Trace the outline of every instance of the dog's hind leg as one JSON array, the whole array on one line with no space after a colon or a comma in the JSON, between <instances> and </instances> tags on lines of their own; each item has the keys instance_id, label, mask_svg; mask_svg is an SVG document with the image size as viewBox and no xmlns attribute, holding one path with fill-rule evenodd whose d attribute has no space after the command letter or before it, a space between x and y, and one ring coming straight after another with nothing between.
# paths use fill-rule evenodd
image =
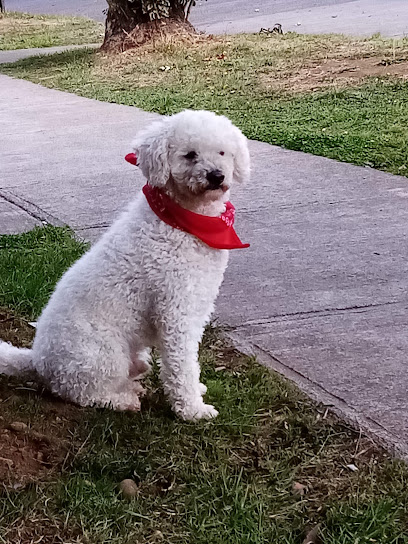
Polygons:
<instances>
[{"instance_id":1,"label":"dog's hind leg","mask_svg":"<svg viewBox=\"0 0 408 544\"><path fill-rule=\"evenodd\" d=\"M132 363L129 351L129 346L124 338L115 331L100 331L95 330L93 336L87 335L81 336L81 328L78 335L70 341L61 342L59 337L55 336L48 342L38 342L33 346L36 360L36 367L53 393L82 406L89 406L110 407L115 410L129 410L136 411L140 410L140 401L139 397L144 391L139 382L133 381L128 374Z\"/></svg>"},{"instance_id":2,"label":"dog's hind leg","mask_svg":"<svg viewBox=\"0 0 408 544\"><path fill-rule=\"evenodd\" d=\"M87 403L87 405L110 408L117 411L139 411L141 407L140 398L145 392L143 388L139 383L129 380L125 383L120 384L118 393L113 391L108 393L104 396L103 395L99 396L91 397Z\"/></svg>"},{"instance_id":3,"label":"dog's hind leg","mask_svg":"<svg viewBox=\"0 0 408 544\"><path fill-rule=\"evenodd\" d=\"M140 380L150 373L152 369L149 360L151 356L151 352L150 348L146 348L141 350L132 350L131 357L131 364L129 370L129 378L135 380Z\"/></svg>"},{"instance_id":4,"label":"dog's hind leg","mask_svg":"<svg viewBox=\"0 0 408 544\"><path fill-rule=\"evenodd\" d=\"M142 377L140 373L136 377L131 376L130 369L133 368L133 360L126 358L122 363L118 364L113 373L109 376L103 376L96 385L94 394L90 396L91 400L93 404L101 407L106 406L118 411L139 411L141 406L140 401L140 397L144 395L145 391L139 381ZM146 366L142 366L138 366L139 371L143 370L146 372Z\"/></svg>"},{"instance_id":5,"label":"dog's hind leg","mask_svg":"<svg viewBox=\"0 0 408 544\"><path fill-rule=\"evenodd\" d=\"M132 350L130 346L124 341L115 342L112 340L108 348L104 350L104 369L106 373L103 377L99 376L97 385L99 396L94 396L95 403L99 406L110 406L113 410L124 411L128 410L135 411L140 411L140 397L144 395L145 391L139 381L152 369L148 361L150 353L149 349ZM107 339L105 336L105 343Z\"/></svg>"}]
</instances>

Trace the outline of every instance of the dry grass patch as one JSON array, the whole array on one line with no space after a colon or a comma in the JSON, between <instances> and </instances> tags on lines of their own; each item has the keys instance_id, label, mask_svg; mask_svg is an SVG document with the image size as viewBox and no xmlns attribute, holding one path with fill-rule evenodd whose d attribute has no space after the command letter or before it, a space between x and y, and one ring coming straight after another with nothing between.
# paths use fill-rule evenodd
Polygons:
<instances>
[{"instance_id":1,"label":"dry grass patch","mask_svg":"<svg viewBox=\"0 0 408 544\"><path fill-rule=\"evenodd\" d=\"M224 84L235 92L241 92L243 87L249 84L268 90L283 91L290 93L302 92L325 87L343 87L360 83L366 78L394 76L406 80L408 63L408 39L389 40L378 37L357 39L338 35L317 36L288 34L268 37L261 35L240 35L223 38L212 36L193 36L182 39L166 38L140 48L117 55L97 55L90 76L97 81L116 82L124 89L131 81L138 87L157 86L163 84L170 86L182 81L191 84L206 81L210 88L219 77L224 78Z\"/></svg>"},{"instance_id":2,"label":"dry grass patch","mask_svg":"<svg viewBox=\"0 0 408 544\"><path fill-rule=\"evenodd\" d=\"M262 75L260 81L267 91L282 91L294 93L300 93L328 88L342 89L362 83L365 79L374 77L383 78L398 78L404 81L408 79L408 61L377 56L360 58L338 58L325 60L313 65L303 66L291 73L267 74Z\"/></svg>"}]
</instances>

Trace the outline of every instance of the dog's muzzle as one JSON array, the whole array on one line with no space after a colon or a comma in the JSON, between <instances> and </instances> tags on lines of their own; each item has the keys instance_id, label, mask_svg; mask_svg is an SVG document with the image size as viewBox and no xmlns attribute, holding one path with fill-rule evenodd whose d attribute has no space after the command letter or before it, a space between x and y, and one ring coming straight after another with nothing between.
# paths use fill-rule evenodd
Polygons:
<instances>
[{"instance_id":1,"label":"dog's muzzle","mask_svg":"<svg viewBox=\"0 0 408 544\"><path fill-rule=\"evenodd\" d=\"M208 182L209 182L207 188L209 190L215 190L220 189L224 181L225 177L221 170L217 169L207 173L206 177Z\"/></svg>"}]
</instances>

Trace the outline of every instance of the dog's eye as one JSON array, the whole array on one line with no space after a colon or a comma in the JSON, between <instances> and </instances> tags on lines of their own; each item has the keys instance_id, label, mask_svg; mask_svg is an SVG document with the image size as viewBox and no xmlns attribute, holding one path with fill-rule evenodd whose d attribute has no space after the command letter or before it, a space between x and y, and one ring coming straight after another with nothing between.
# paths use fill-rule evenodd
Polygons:
<instances>
[{"instance_id":1,"label":"dog's eye","mask_svg":"<svg viewBox=\"0 0 408 544\"><path fill-rule=\"evenodd\" d=\"M197 157L197 153L195 151L191 151L185 155L185 158L189 160L192 160L196 158Z\"/></svg>"},{"instance_id":2,"label":"dog's eye","mask_svg":"<svg viewBox=\"0 0 408 544\"><path fill-rule=\"evenodd\" d=\"M224 151L220 151L219 154L222 156L224 156L225 152Z\"/></svg>"}]
</instances>

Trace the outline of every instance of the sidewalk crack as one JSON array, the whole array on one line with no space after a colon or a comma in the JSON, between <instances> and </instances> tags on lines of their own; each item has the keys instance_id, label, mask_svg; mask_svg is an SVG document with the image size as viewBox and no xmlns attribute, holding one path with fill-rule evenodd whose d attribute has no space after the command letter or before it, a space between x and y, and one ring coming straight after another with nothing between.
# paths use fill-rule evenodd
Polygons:
<instances>
[{"instance_id":1,"label":"sidewalk crack","mask_svg":"<svg viewBox=\"0 0 408 544\"><path fill-rule=\"evenodd\" d=\"M394 300L396 301L391 301L379 303L374 303L363 305L354 305L342 307L325 308L320 310L314 310L299 312L277 314L256 320L249 320L233 327L239 329L246 326L263 325L274 323L278 321L296 319L302 320L305 319L311 319L317 317L324 317L333 314L352 311L352 312L361 313L377 308L399 304L405 302L401 300Z\"/></svg>"},{"instance_id":2,"label":"sidewalk crack","mask_svg":"<svg viewBox=\"0 0 408 544\"><path fill-rule=\"evenodd\" d=\"M26 213L33 218L38 220L45 225L50 224L54 226L66 226L65 223L54 216L43 210L31 202L24 199L14 194L9 191L4 190L0 190L0 197L6 201L12 204Z\"/></svg>"},{"instance_id":3,"label":"sidewalk crack","mask_svg":"<svg viewBox=\"0 0 408 544\"><path fill-rule=\"evenodd\" d=\"M107 228L111 226L111 223L101 222L103 223L88 225L90 226L82 226L72 227L74 231L81 231L94 229L103 228Z\"/></svg>"}]
</instances>

